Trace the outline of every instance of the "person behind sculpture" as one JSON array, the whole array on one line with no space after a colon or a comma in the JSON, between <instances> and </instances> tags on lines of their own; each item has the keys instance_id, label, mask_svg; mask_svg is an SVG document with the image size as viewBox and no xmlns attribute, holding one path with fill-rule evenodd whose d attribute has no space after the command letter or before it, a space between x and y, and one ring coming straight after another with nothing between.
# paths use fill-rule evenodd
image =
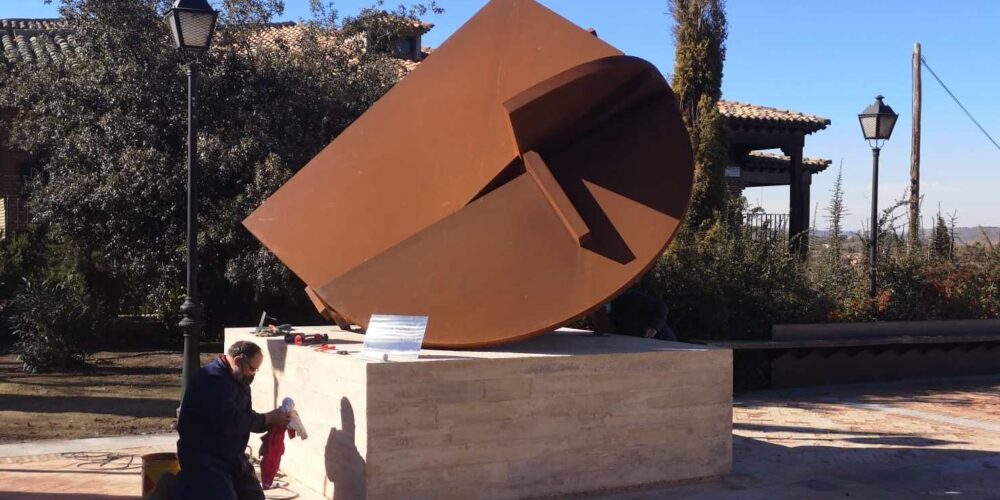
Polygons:
<instances>
[{"instance_id":1,"label":"person behind sculpture","mask_svg":"<svg viewBox=\"0 0 1000 500\"><path fill-rule=\"evenodd\" d=\"M637 291L631 290L622 294L610 303L609 315L617 333L654 339L677 341L676 335L667 323L668 315L668 308L665 302L659 298Z\"/></svg>"},{"instance_id":2,"label":"person behind sculpture","mask_svg":"<svg viewBox=\"0 0 1000 500\"><path fill-rule=\"evenodd\" d=\"M289 424L290 416L279 408L265 414L255 413L252 408L249 386L264 360L264 355L258 345L247 341L237 341L229 348L226 353L199 370L184 392L177 428L179 435L177 450L181 469L174 495L174 499L195 500L259 500L264 498L261 486L244 452L251 432L263 433L271 426Z\"/></svg>"},{"instance_id":3,"label":"person behind sculpture","mask_svg":"<svg viewBox=\"0 0 1000 500\"><path fill-rule=\"evenodd\" d=\"M667 323L668 313L668 306L660 299L631 289L620 295L600 309L591 314L590 319L597 332L612 332L617 334L673 341L677 340L676 335Z\"/></svg>"}]
</instances>

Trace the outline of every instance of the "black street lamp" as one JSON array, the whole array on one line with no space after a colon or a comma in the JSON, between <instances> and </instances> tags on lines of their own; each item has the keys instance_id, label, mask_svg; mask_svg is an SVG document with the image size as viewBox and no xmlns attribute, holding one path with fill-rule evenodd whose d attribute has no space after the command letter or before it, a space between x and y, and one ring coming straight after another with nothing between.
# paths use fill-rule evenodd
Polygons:
<instances>
[{"instance_id":1,"label":"black street lamp","mask_svg":"<svg viewBox=\"0 0 1000 500\"><path fill-rule=\"evenodd\" d=\"M871 146L873 155L873 181L872 190L870 250L869 263L869 276L870 280L869 293L874 305L877 291L876 284L877 242L878 234L877 197L879 158L881 147L890 137L898 117L889 106L883 103L883 96L878 95L875 102L870 105L858 116L864 136Z\"/></svg>"},{"instance_id":2,"label":"black street lamp","mask_svg":"<svg viewBox=\"0 0 1000 500\"><path fill-rule=\"evenodd\" d=\"M181 392L182 398L188 384L200 366L199 344L204 315L198 299L197 278L198 267L197 248L197 138L196 100L198 80L198 58L209 49L215 29L218 15L205 0L177 0L164 17L165 23L169 26L176 48L188 58L187 70L189 95L188 100L188 172L187 225L187 284L186 298L180 309L183 317L178 326L184 330L184 353Z\"/></svg>"}]
</instances>

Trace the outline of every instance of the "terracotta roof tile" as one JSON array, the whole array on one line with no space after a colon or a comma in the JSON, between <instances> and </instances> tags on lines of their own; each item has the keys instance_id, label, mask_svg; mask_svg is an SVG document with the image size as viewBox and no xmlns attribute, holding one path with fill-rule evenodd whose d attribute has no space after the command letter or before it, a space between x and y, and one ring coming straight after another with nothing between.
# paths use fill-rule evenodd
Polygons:
<instances>
[{"instance_id":1,"label":"terracotta roof tile","mask_svg":"<svg viewBox=\"0 0 1000 500\"><path fill-rule=\"evenodd\" d=\"M831 123L830 119L793 111L731 101L719 100L718 105L719 112L728 119L731 124L741 126L775 128L786 128L804 131L810 133L823 129Z\"/></svg>"},{"instance_id":2,"label":"terracotta roof tile","mask_svg":"<svg viewBox=\"0 0 1000 500\"><path fill-rule=\"evenodd\" d=\"M14 36L15 44L19 55L25 62L35 62L35 56L23 34L18 34Z\"/></svg>"},{"instance_id":3,"label":"terracotta roof tile","mask_svg":"<svg viewBox=\"0 0 1000 500\"><path fill-rule=\"evenodd\" d=\"M748 169L760 170L783 171L788 171L790 167L790 158L784 155L773 153L755 151L750 153L742 166ZM815 174L823 171L831 164L831 160L803 157L803 164L811 173Z\"/></svg>"},{"instance_id":4,"label":"terracotta roof tile","mask_svg":"<svg viewBox=\"0 0 1000 500\"><path fill-rule=\"evenodd\" d=\"M0 19L0 65L6 66L19 62L23 62L45 64L74 59L78 48L74 42L73 31L62 19Z\"/></svg>"},{"instance_id":5,"label":"terracotta roof tile","mask_svg":"<svg viewBox=\"0 0 1000 500\"><path fill-rule=\"evenodd\" d=\"M267 49L282 51L293 50L310 35L310 27L292 22L271 24L250 34L250 39L254 50ZM317 43L335 45L345 51L363 50L366 43L363 36L357 35L345 38L339 37L337 33L320 33ZM418 66L419 62L406 59L395 58L401 75L406 75Z\"/></svg>"},{"instance_id":6,"label":"terracotta roof tile","mask_svg":"<svg viewBox=\"0 0 1000 500\"><path fill-rule=\"evenodd\" d=\"M3 49L5 58L10 64L19 59L18 53L13 36L5 32L0 32L0 43Z\"/></svg>"},{"instance_id":7,"label":"terracotta roof tile","mask_svg":"<svg viewBox=\"0 0 1000 500\"><path fill-rule=\"evenodd\" d=\"M68 27L63 19L0 19L0 29L5 30L44 30L63 29Z\"/></svg>"},{"instance_id":8,"label":"terracotta roof tile","mask_svg":"<svg viewBox=\"0 0 1000 500\"><path fill-rule=\"evenodd\" d=\"M46 64L52 62L73 61L80 53L81 49L74 34L75 30L62 19L0 19L0 66L8 66L17 62L24 62ZM250 36L256 48L268 47L273 49L286 50L300 44L308 32L308 27L294 22L276 22L264 26ZM417 33L427 32L432 25L425 23L414 23L412 29ZM406 71L412 70L417 64L411 61L401 61L401 67ZM330 40L336 41L336 35L331 35Z\"/></svg>"},{"instance_id":9,"label":"terracotta roof tile","mask_svg":"<svg viewBox=\"0 0 1000 500\"><path fill-rule=\"evenodd\" d=\"M424 22L418 21L414 21L409 24L410 29L403 32L402 35L420 35L425 34L431 30L435 26L431 23Z\"/></svg>"},{"instance_id":10,"label":"terracotta roof tile","mask_svg":"<svg viewBox=\"0 0 1000 500\"><path fill-rule=\"evenodd\" d=\"M306 27L292 22L281 22L279 23L272 23L266 26L255 28L250 37L255 47L266 47L274 49L286 49L298 45L306 35Z\"/></svg>"}]
</instances>

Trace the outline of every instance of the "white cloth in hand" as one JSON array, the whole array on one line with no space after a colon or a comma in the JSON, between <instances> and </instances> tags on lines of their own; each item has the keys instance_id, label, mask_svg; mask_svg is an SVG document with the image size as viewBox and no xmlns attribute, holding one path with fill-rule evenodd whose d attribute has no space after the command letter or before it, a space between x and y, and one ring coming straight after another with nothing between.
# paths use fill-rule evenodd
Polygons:
<instances>
[{"instance_id":1,"label":"white cloth in hand","mask_svg":"<svg viewBox=\"0 0 1000 500\"><path fill-rule=\"evenodd\" d=\"M283 399L281 407L283 411L291 416L291 420L288 426L288 428L296 432L303 440L307 439L308 435L299 415L295 408L294 402L291 398L287 397Z\"/></svg>"}]
</instances>

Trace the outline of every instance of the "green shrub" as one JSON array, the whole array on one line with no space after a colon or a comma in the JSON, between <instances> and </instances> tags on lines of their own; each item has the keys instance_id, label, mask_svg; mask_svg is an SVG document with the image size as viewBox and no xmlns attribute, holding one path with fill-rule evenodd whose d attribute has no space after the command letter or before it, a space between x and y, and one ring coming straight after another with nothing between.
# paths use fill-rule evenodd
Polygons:
<instances>
[{"instance_id":1,"label":"green shrub","mask_svg":"<svg viewBox=\"0 0 1000 500\"><path fill-rule=\"evenodd\" d=\"M26 278L37 274L40 269L44 267L46 250L36 234L28 232L18 232L10 235L0 242L0 347L8 347L14 340L10 330L5 323L9 323L10 315L13 311L11 305L13 299Z\"/></svg>"},{"instance_id":2,"label":"green shrub","mask_svg":"<svg viewBox=\"0 0 1000 500\"><path fill-rule=\"evenodd\" d=\"M906 321L996 318L1000 302L1000 253L991 240L964 247L956 247L952 233L939 215L937 224L927 244L910 246L896 227L897 211L906 207L905 203L898 203L884 210L878 227L879 241L877 271L877 294L873 304L869 297L868 248L870 235L862 234L862 258L853 262L833 256L829 250L822 252L811 266L814 285L834 307L827 319L831 321Z\"/></svg>"},{"instance_id":3,"label":"green shrub","mask_svg":"<svg viewBox=\"0 0 1000 500\"><path fill-rule=\"evenodd\" d=\"M812 288L800 262L788 252L786 239L753 238L740 227L718 222L709 230L699 234L684 233L676 240L638 285L646 292L661 296L670 308L670 322L681 339L769 339L771 326L776 323L811 321L820 318L827 308Z\"/></svg>"},{"instance_id":4,"label":"green shrub","mask_svg":"<svg viewBox=\"0 0 1000 500\"><path fill-rule=\"evenodd\" d=\"M93 319L80 281L32 280L26 279L18 290L11 304L13 312L10 319L16 341L13 349L25 371L40 372L79 367L84 361L83 345L94 329Z\"/></svg>"}]
</instances>

